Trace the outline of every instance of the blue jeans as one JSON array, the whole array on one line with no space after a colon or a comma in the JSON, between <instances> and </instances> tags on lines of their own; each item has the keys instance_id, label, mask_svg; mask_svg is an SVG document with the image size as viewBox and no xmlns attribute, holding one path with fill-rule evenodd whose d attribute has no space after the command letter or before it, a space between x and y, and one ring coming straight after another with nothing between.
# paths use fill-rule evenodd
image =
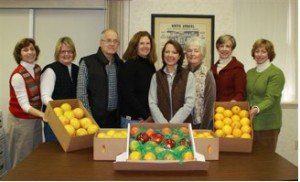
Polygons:
<instances>
[{"instance_id":1,"label":"blue jeans","mask_svg":"<svg viewBox=\"0 0 300 182\"><path fill-rule=\"evenodd\" d=\"M48 123L45 123L44 121L44 128L45 142L57 141L57 139Z\"/></svg>"},{"instance_id":2,"label":"blue jeans","mask_svg":"<svg viewBox=\"0 0 300 182\"><path fill-rule=\"evenodd\" d=\"M129 123L139 123L139 120L129 120L123 117L121 117L121 128L127 128Z\"/></svg>"}]
</instances>

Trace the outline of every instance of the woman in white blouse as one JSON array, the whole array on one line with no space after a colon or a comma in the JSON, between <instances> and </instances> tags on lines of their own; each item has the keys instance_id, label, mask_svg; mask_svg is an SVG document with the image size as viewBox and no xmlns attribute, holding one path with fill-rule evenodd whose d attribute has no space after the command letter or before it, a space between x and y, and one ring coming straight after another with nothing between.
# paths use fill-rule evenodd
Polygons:
<instances>
[{"instance_id":1,"label":"woman in white blouse","mask_svg":"<svg viewBox=\"0 0 300 182\"><path fill-rule=\"evenodd\" d=\"M47 105L49 101L53 100L62 99L72 99L76 98L76 91L78 71L79 67L72 63L76 56L76 51L74 43L70 37L61 37L57 42L54 55L55 61L45 67L42 72L41 79L41 90L42 102L44 105L43 109L45 110L45 106ZM57 140L54 134L49 125L46 122L44 125L44 130L45 138L46 142L53 141Z\"/></svg>"},{"instance_id":2,"label":"woman in white blouse","mask_svg":"<svg viewBox=\"0 0 300 182\"><path fill-rule=\"evenodd\" d=\"M181 123L185 122L192 123L191 112L194 106L195 98L195 83L193 74L186 69L182 67L184 57L184 53L182 47L178 42L173 40L168 40L164 46L162 52L163 67L154 74L151 81L149 95L149 105L153 120L157 123Z\"/></svg>"},{"instance_id":3,"label":"woman in white blouse","mask_svg":"<svg viewBox=\"0 0 300 182\"><path fill-rule=\"evenodd\" d=\"M42 118L44 118L44 113L40 111L42 105L40 93L40 81L41 69L39 65L35 64L39 54L40 50L33 39L29 38L24 38L16 44L14 51L14 57L18 65L12 73L9 81L10 91L9 109L8 118L9 147L11 167L15 167L17 163L21 162L32 151L42 142Z\"/></svg>"}]
</instances>

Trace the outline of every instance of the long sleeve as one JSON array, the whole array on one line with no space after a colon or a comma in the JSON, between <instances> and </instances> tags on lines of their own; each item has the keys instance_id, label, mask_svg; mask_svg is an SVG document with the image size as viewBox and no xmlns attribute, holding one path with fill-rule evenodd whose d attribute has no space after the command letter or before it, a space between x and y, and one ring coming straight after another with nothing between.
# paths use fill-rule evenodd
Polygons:
<instances>
[{"instance_id":1,"label":"long sleeve","mask_svg":"<svg viewBox=\"0 0 300 182\"><path fill-rule=\"evenodd\" d=\"M246 84L247 76L243 68L238 68L235 70L234 81L234 88L235 86L234 93L234 98L233 96L232 100L240 101L243 101L245 98Z\"/></svg>"},{"instance_id":2,"label":"long sleeve","mask_svg":"<svg viewBox=\"0 0 300 182\"><path fill-rule=\"evenodd\" d=\"M56 78L56 76L54 72L51 68L48 68L42 73L41 78L41 95L42 103L45 105L47 105L49 101L53 101L52 96L54 90Z\"/></svg>"},{"instance_id":3,"label":"long sleeve","mask_svg":"<svg viewBox=\"0 0 300 182\"><path fill-rule=\"evenodd\" d=\"M214 103L216 99L216 86L215 81L213 75L211 71L208 71L206 77L205 81L204 100L204 104L203 109L204 107L202 121L203 123L202 128L207 128L209 123L209 122L213 120L213 111Z\"/></svg>"},{"instance_id":4,"label":"long sleeve","mask_svg":"<svg viewBox=\"0 0 300 182\"><path fill-rule=\"evenodd\" d=\"M13 75L11 81L12 87L13 87L19 104L23 111L27 113L29 112L30 105L29 100L26 89L25 82L22 76L18 73L17 73Z\"/></svg>"},{"instance_id":5,"label":"long sleeve","mask_svg":"<svg viewBox=\"0 0 300 182\"><path fill-rule=\"evenodd\" d=\"M144 119L146 119L148 118L150 113L147 112L145 108L139 101L135 94L135 89L137 84L139 84L140 83L135 83L135 69L139 69L138 65L137 65L133 63L126 63L123 68L122 72L121 81L122 91L124 102L129 105L129 107L133 109L136 114ZM144 81L141 77L140 81Z\"/></svg>"},{"instance_id":6,"label":"long sleeve","mask_svg":"<svg viewBox=\"0 0 300 182\"><path fill-rule=\"evenodd\" d=\"M81 61L81 63L79 67L77 83L77 98L82 101L83 104L86 109L91 113L91 111L88 98L87 87L88 79L88 75L87 70L88 72L86 65L84 61Z\"/></svg>"},{"instance_id":7,"label":"long sleeve","mask_svg":"<svg viewBox=\"0 0 300 182\"><path fill-rule=\"evenodd\" d=\"M269 77L268 82L266 86L266 92L264 97L262 101L260 103L256 104L260 111L260 113L262 113L266 110L267 110L271 107L272 107L276 99L277 100L281 97L282 91L283 90L285 81L283 72L280 70L275 73Z\"/></svg>"},{"instance_id":8,"label":"long sleeve","mask_svg":"<svg viewBox=\"0 0 300 182\"><path fill-rule=\"evenodd\" d=\"M152 77L150 87L149 94L148 98L149 104L150 109L153 120L157 123L168 123L168 122L161 112L158 106L157 93L157 86L156 79L156 75L155 73Z\"/></svg>"},{"instance_id":9,"label":"long sleeve","mask_svg":"<svg viewBox=\"0 0 300 182\"><path fill-rule=\"evenodd\" d=\"M194 107L195 101L196 92L195 83L195 79L193 73L190 72L188 76L188 79L186 87L185 96L185 102L183 106L179 109L170 121L170 123L183 123L189 115Z\"/></svg>"}]
</instances>

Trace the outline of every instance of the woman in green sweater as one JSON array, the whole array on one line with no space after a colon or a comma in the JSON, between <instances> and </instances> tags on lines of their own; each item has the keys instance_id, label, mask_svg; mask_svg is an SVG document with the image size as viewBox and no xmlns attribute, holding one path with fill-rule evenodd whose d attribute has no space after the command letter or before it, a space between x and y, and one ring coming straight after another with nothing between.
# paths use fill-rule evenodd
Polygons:
<instances>
[{"instance_id":1,"label":"woman in green sweater","mask_svg":"<svg viewBox=\"0 0 300 182\"><path fill-rule=\"evenodd\" d=\"M258 39L254 44L251 52L253 57L257 64L255 68L250 69L247 73L247 100L251 106L250 115L250 119L251 117L253 122L254 136L254 141L263 145L267 147L271 150L275 152L276 148L277 140L280 130L282 123L282 112L280 103L285 80L283 72L277 67L271 63L275 57L275 53L273 44L269 40L263 39Z\"/></svg>"}]
</instances>

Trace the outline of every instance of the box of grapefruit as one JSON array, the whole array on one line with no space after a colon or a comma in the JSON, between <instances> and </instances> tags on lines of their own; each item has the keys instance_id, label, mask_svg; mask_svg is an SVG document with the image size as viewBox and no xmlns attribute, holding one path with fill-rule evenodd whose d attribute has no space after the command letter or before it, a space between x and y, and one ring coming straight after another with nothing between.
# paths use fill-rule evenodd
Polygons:
<instances>
[{"instance_id":1,"label":"box of grapefruit","mask_svg":"<svg viewBox=\"0 0 300 182\"><path fill-rule=\"evenodd\" d=\"M102 128L95 134L94 138L93 151L93 156L94 160L105 160L103 161L110 160L115 160L117 156L125 151L126 151L127 133L128 133L127 129L103 128Z\"/></svg>"},{"instance_id":2,"label":"box of grapefruit","mask_svg":"<svg viewBox=\"0 0 300 182\"><path fill-rule=\"evenodd\" d=\"M253 138L253 131L252 122L249 117L249 110L250 108L248 102L215 102L214 109L214 131L215 135L219 137L219 147L220 151L231 152L244 152L248 153L252 152Z\"/></svg>"},{"instance_id":3,"label":"box of grapefruit","mask_svg":"<svg viewBox=\"0 0 300 182\"><path fill-rule=\"evenodd\" d=\"M47 106L45 113L46 119L57 139L65 152L68 152L86 148L93 147L93 140L94 134L99 131L99 127L89 112L84 107L80 100L76 99L66 99L64 100L58 100L50 101Z\"/></svg>"},{"instance_id":4,"label":"box of grapefruit","mask_svg":"<svg viewBox=\"0 0 300 182\"><path fill-rule=\"evenodd\" d=\"M193 134L195 143L195 148L197 152L202 154L204 155L206 160L219 160L219 139L214 133L212 130L193 130Z\"/></svg>"}]
</instances>

